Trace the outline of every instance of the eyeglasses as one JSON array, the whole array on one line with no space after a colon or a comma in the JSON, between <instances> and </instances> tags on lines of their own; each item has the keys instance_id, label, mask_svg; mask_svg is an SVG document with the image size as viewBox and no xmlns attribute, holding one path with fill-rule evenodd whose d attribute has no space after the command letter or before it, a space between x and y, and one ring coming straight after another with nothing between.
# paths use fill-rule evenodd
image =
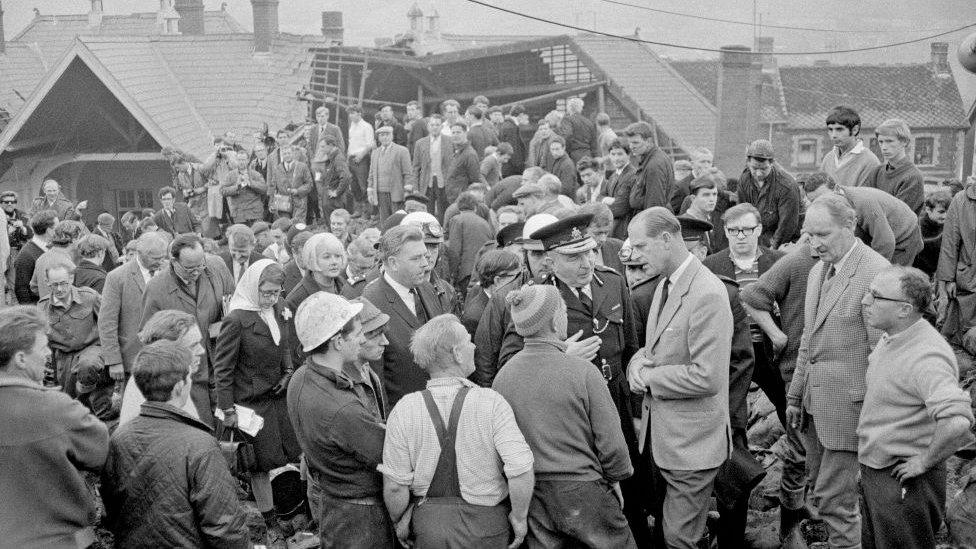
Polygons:
<instances>
[{"instance_id":1,"label":"eyeglasses","mask_svg":"<svg viewBox=\"0 0 976 549\"><path fill-rule=\"evenodd\" d=\"M758 227L758 225L750 227L736 228L726 227L726 231L729 236L736 236L740 237L747 236L751 236L755 231Z\"/></svg>"},{"instance_id":2,"label":"eyeglasses","mask_svg":"<svg viewBox=\"0 0 976 549\"><path fill-rule=\"evenodd\" d=\"M11 199L6 199L4 200L0 200L0 203L5 204L17 204L17 200L16 199L10 200Z\"/></svg>"},{"instance_id":3,"label":"eyeglasses","mask_svg":"<svg viewBox=\"0 0 976 549\"><path fill-rule=\"evenodd\" d=\"M869 290L867 295L871 301L878 300L905 303L909 303L909 301L902 299L893 298L884 296L880 294L874 290Z\"/></svg>"}]
</instances>

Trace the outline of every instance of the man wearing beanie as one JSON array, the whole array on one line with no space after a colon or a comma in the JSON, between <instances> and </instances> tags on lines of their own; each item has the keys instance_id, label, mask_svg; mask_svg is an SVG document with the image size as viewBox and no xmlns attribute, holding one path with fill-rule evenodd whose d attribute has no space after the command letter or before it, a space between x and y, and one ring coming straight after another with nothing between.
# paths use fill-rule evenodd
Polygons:
<instances>
[{"instance_id":1,"label":"man wearing beanie","mask_svg":"<svg viewBox=\"0 0 976 549\"><path fill-rule=\"evenodd\" d=\"M559 290L552 285L534 285L515 290L508 295L513 323L518 334L524 338L524 347L512 357L495 378L493 386L511 405L520 428L534 455L535 489L529 509L527 543L532 547L555 547L573 543L592 547L637 548L621 507L624 503L619 483L634 473L616 409L602 373L585 359L566 354L567 309Z\"/></svg>"},{"instance_id":2,"label":"man wearing beanie","mask_svg":"<svg viewBox=\"0 0 976 549\"><path fill-rule=\"evenodd\" d=\"M597 243L588 232L594 214L581 214L563 218L536 231L530 236L542 244L546 259L551 265L551 274L542 281L557 288L567 309L567 332L582 341L595 340L590 353L581 354L571 350L567 353L585 358L604 379L618 413L618 420L633 461L638 464L637 438L634 426L634 407L640 404L632 401L624 370L625 366L638 347L634 334L630 299L624 278L612 269L596 264L595 254L599 252ZM637 545L649 545L651 533L647 526L647 515L638 501L644 490L639 479L643 478L644 469L638 465L638 474L622 483L624 497L636 503L624 509ZM498 360L501 368L523 347L522 339L510 322L503 338Z\"/></svg>"}]
</instances>

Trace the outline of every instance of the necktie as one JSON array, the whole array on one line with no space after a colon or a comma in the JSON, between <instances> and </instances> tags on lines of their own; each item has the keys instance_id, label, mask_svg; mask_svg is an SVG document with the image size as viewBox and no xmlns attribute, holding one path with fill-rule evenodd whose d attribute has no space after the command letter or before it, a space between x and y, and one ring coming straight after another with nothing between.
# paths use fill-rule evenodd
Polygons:
<instances>
[{"instance_id":1,"label":"necktie","mask_svg":"<svg viewBox=\"0 0 976 549\"><path fill-rule=\"evenodd\" d=\"M415 314L419 321L424 324L430 319L425 308L422 300L417 289L415 287L409 291L413 295Z\"/></svg>"},{"instance_id":2,"label":"necktie","mask_svg":"<svg viewBox=\"0 0 976 549\"><path fill-rule=\"evenodd\" d=\"M660 320L660 316L667 301L669 293L670 281L667 277L663 282L661 297L658 305L657 316L658 320Z\"/></svg>"},{"instance_id":3,"label":"necktie","mask_svg":"<svg viewBox=\"0 0 976 549\"><path fill-rule=\"evenodd\" d=\"M832 263L828 268L825 279L829 281L836 273L836 269Z\"/></svg>"},{"instance_id":4,"label":"necktie","mask_svg":"<svg viewBox=\"0 0 976 549\"><path fill-rule=\"evenodd\" d=\"M582 287L577 288L578 297L580 301L583 305L588 311L592 312L592 301L589 296L587 296Z\"/></svg>"},{"instance_id":5,"label":"necktie","mask_svg":"<svg viewBox=\"0 0 976 549\"><path fill-rule=\"evenodd\" d=\"M238 282L244 273L246 269L246 267L245 262L238 262L237 265L238 267L237 272L235 277L235 281Z\"/></svg>"}]
</instances>

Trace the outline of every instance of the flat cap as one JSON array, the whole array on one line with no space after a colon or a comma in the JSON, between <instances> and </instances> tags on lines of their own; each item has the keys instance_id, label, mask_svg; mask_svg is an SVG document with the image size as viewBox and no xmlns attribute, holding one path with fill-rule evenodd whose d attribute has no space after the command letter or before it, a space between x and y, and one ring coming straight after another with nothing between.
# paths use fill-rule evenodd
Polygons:
<instances>
[{"instance_id":1,"label":"flat cap","mask_svg":"<svg viewBox=\"0 0 976 549\"><path fill-rule=\"evenodd\" d=\"M499 248L504 248L516 242L521 236L525 224L520 222L506 226L497 232L496 237L496 241Z\"/></svg>"},{"instance_id":2,"label":"flat cap","mask_svg":"<svg viewBox=\"0 0 976 549\"><path fill-rule=\"evenodd\" d=\"M351 303L356 304L362 304L362 309L358 315L360 321L364 332L371 332L380 328L386 325L390 319L389 315L381 311L367 299L361 296L352 300Z\"/></svg>"},{"instance_id":3,"label":"flat cap","mask_svg":"<svg viewBox=\"0 0 976 549\"><path fill-rule=\"evenodd\" d=\"M525 183L513 192L512 197L516 199L527 196L534 195L542 196L545 195L546 191L545 187L537 183Z\"/></svg>"},{"instance_id":4,"label":"flat cap","mask_svg":"<svg viewBox=\"0 0 976 549\"><path fill-rule=\"evenodd\" d=\"M541 241L545 250L565 254L575 254L595 249L597 245L587 230L593 219L594 214L579 214L566 217L537 230L531 234L530 238Z\"/></svg>"},{"instance_id":5,"label":"flat cap","mask_svg":"<svg viewBox=\"0 0 976 549\"><path fill-rule=\"evenodd\" d=\"M428 207L430 206L430 200L425 196L417 194L409 194L405 196L404 201L405 202L411 201L420 203Z\"/></svg>"},{"instance_id":6,"label":"flat cap","mask_svg":"<svg viewBox=\"0 0 976 549\"><path fill-rule=\"evenodd\" d=\"M774 157L774 150L772 144L767 139L758 139L749 144L746 154L747 158L756 158L772 160Z\"/></svg>"}]
</instances>

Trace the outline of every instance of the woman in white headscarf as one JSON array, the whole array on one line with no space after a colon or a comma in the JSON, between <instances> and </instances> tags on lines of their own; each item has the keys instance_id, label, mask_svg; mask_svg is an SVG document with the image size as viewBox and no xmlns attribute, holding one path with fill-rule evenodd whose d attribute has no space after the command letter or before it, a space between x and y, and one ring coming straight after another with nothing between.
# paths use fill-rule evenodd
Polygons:
<instances>
[{"instance_id":1,"label":"woman in white headscarf","mask_svg":"<svg viewBox=\"0 0 976 549\"><path fill-rule=\"evenodd\" d=\"M214 353L214 373L217 402L225 417L224 428L235 428L239 424L234 404L253 409L264 421L264 426L252 440L257 460L257 470L251 472L251 484L257 505L268 525L268 546L275 544L284 535L276 521L269 471L299 460L300 449L287 413L286 390L293 371L288 341L292 342L290 316L279 301L284 275L283 268L271 259L261 259L248 267L238 283L229 307L230 311L223 320ZM293 510L278 509L279 513L285 514Z\"/></svg>"}]
</instances>

